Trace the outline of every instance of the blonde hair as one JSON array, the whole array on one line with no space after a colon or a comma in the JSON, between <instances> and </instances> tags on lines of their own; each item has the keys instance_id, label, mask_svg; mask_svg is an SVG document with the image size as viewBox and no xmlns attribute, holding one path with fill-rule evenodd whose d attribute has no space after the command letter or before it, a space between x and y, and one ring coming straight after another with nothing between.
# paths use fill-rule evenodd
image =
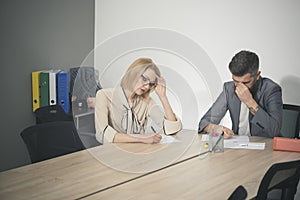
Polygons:
<instances>
[{"instance_id":1,"label":"blonde hair","mask_svg":"<svg viewBox=\"0 0 300 200\"><path fill-rule=\"evenodd\" d=\"M121 83L122 84L120 84L122 88L132 93L136 84L141 76L147 69L151 69L155 72L158 77L162 76L161 75L160 71L154 62L149 58L139 58L133 62L128 68L126 72L122 78ZM145 98L146 98L150 95L149 94L155 89L153 88L146 93L141 96Z\"/></svg>"}]
</instances>

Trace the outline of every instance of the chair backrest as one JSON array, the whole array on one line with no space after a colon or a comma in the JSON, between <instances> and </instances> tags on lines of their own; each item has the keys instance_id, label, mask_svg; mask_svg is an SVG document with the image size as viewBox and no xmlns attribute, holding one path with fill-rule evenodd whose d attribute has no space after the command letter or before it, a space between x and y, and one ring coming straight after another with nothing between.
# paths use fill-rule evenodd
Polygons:
<instances>
[{"instance_id":1,"label":"chair backrest","mask_svg":"<svg viewBox=\"0 0 300 200\"><path fill-rule=\"evenodd\" d=\"M73 119L67 114L66 114L62 107L59 105L51 105L47 106L41 107L35 110L36 122L38 124L50 122L59 121L70 121Z\"/></svg>"},{"instance_id":2,"label":"chair backrest","mask_svg":"<svg viewBox=\"0 0 300 200\"><path fill-rule=\"evenodd\" d=\"M85 149L78 135L77 131L73 122L69 121L61 121L59 122L52 122L34 125L29 127L25 129L21 132L21 136L26 146L30 156L32 163L38 162L44 160L63 155L77 151Z\"/></svg>"},{"instance_id":3,"label":"chair backrest","mask_svg":"<svg viewBox=\"0 0 300 200\"><path fill-rule=\"evenodd\" d=\"M300 171L300 160L295 160L297 161L293 161L273 164L268 170L264 176L260 184L257 195L255 199L258 200L263 200L267 199L268 193L272 191L273 190L281 190L281 199L294 199L294 196L296 192L299 181Z\"/></svg>"},{"instance_id":4,"label":"chair backrest","mask_svg":"<svg viewBox=\"0 0 300 200\"><path fill-rule=\"evenodd\" d=\"M71 103L74 104L81 103L83 107L87 107L87 103L86 101L88 97L95 97L98 90L102 88L98 80L98 72L94 67L86 66L82 66L80 67L75 67L70 69L70 88L71 98L73 102Z\"/></svg>"},{"instance_id":5,"label":"chair backrest","mask_svg":"<svg viewBox=\"0 0 300 200\"><path fill-rule=\"evenodd\" d=\"M287 104L283 104L283 118L281 132L283 137L290 138L295 138L299 137L300 116L300 106Z\"/></svg>"},{"instance_id":6,"label":"chair backrest","mask_svg":"<svg viewBox=\"0 0 300 200\"><path fill-rule=\"evenodd\" d=\"M241 185L237 187L233 192L228 199L229 200L245 200L247 197L247 192L245 188Z\"/></svg>"}]
</instances>

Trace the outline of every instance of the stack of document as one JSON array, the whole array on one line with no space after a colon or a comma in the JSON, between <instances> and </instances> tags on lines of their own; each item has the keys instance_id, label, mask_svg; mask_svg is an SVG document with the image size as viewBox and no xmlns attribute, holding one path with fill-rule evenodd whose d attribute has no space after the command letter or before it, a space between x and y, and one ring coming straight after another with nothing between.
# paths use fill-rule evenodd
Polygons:
<instances>
[{"instance_id":1,"label":"stack of document","mask_svg":"<svg viewBox=\"0 0 300 200\"><path fill-rule=\"evenodd\" d=\"M69 113L70 108L69 93L69 73L61 70L55 70L51 70L43 71L36 71L32 72L32 99L33 111L41 107L46 106L59 104L63 108L66 113Z\"/></svg>"},{"instance_id":2,"label":"stack of document","mask_svg":"<svg viewBox=\"0 0 300 200\"><path fill-rule=\"evenodd\" d=\"M265 143L263 143L249 142L249 137L247 136L233 136L233 137L229 139L225 139L224 142L224 148L229 148L246 149L251 149L264 150L265 148Z\"/></svg>"}]
</instances>

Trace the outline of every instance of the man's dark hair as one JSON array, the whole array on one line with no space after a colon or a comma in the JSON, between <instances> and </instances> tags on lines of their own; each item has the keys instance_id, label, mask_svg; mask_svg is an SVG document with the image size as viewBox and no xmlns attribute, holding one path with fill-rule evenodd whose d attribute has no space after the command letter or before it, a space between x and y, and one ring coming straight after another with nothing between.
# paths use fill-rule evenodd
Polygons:
<instances>
[{"instance_id":1,"label":"man's dark hair","mask_svg":"<svg viewBox=\"0 0 300 200\"><path fill-rule=\"evenodd\" d=\"M239 52L234 56L229 64L229 68L232 74L236 76L242 76L248 73L249 73L253 76L255 76L257 74L259 66L259 60L258 56L255 53L248 51L243 50Z\"/></svg>"}]
</instances>

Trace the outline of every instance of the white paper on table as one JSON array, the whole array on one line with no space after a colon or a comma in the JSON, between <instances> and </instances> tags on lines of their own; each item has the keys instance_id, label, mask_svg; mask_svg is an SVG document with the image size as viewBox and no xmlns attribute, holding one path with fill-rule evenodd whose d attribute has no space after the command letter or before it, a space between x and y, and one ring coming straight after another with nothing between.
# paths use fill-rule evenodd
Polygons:
<instances>
[{"instance_id":1,"label":"white paper on table","mask_svg":"<svg viewBox=\"0 0 300 200\"><path fill-rule=\"evenodd\" d=\"M176 142L180 142L181 141L177 139L172 136L168 136L164 134L161 134L162 137L159 143L160 144L164 144Z\"/></svg>"},{"instance_id":2,"label":"white paper on table","mask_svg":"<svg viewBox=\"0 0 300 200\"><path fill-rule=\"evenodd\" d=\"M265 143L261 143L249 142L250 143L243 144L239 144L238 147L235 148L245 149L249 149L264 150L265 148Z\"/></svg>"},{"instance_id":3,"label":"white paper on table","mask_svg":"<svg viewBox=\"0 0 300 200\"><path fill-rule=\"evenodd\" d=\"M225 139L224 142L224 148L230 148L247 149L251 149L264 150L265 148L265 143L261 143L249 142L249 137L247 136L233 136L233 137L229 139Z\"/></svg>"},{"instance_id":4,"label":"white paper on table","mask_svg":"<svg viewBox=\"0 0 300 200\"><path fill-rule=\"evenodd\" d=\"M226 139L226 141L235 142L235 143L238 142L238 143L241 142L249 142L249 137L245 135L240 136L236 135L234 135L234 136L228 139Z\"/></svg>"}]
</instances>

